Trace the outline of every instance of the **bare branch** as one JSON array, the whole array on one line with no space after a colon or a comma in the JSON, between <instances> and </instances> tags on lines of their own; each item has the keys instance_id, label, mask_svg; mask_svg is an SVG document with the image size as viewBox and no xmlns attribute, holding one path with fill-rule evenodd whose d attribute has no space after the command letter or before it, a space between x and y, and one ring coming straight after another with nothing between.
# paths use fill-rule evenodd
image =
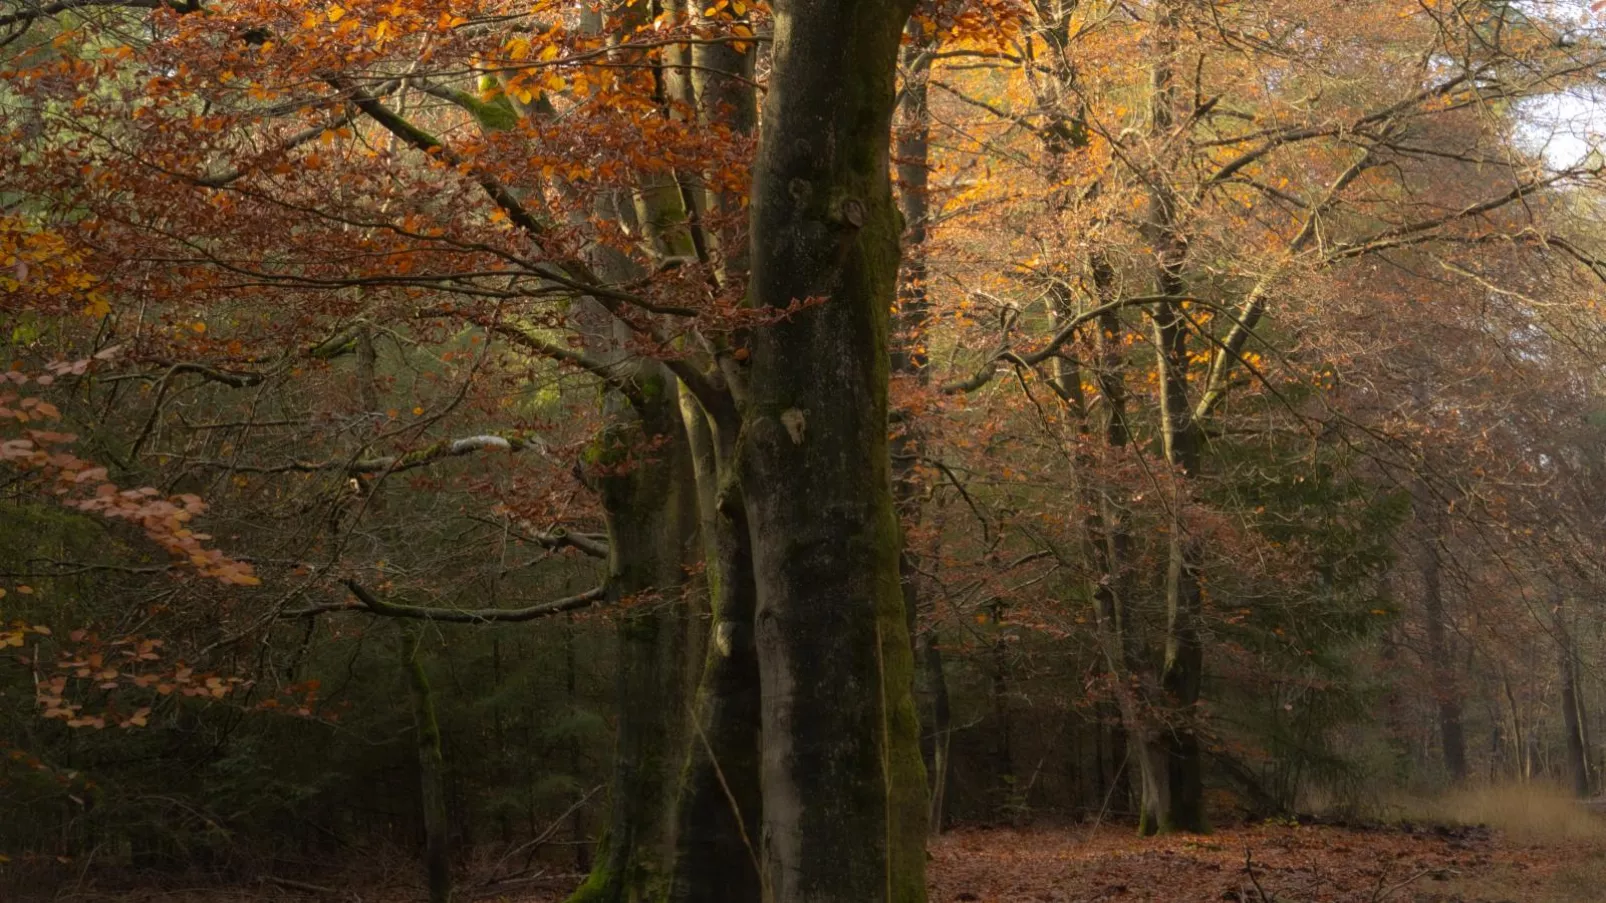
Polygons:
<instances>
[{"instance_id":1,"label":"bare branch","mask_svg":"<svg viewBox=\"0 0 1606 903\"><path fill-rule=\"evenodd\" d=\"M349 611L360 611L382 616L448 623L487 624L494 623L519 623L591 607L605 598L605 588L600 586L569 597L518 609L447 609L386 602L354 580L342 581L355 598L353 602L325 604L284 612L281 618L312 617L320 614Z\"/></svg>"}]
</instances>

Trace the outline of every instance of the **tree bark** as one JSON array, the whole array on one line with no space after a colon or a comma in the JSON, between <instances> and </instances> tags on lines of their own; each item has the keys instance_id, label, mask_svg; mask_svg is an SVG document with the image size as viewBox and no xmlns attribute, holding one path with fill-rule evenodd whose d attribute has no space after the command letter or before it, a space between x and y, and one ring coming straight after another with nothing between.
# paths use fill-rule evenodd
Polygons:
<instances>
[{"instance_id":1,"label":"tree bark","mask_svg":"<svg viewBox=\"0 0 1606 903\"><path fill-rule=\"evenodd\" d=\"M912 660L899 575L899 532L893 502L887 433L888 320L897 288L899 225L888 176L896 58L910 0L783 0L777 4L771 88L766 99L753 191L751 304L776 315L800 301L807 306L754 329L741 458L744 495L753 544L757 599L757 646L763 696L763 851L767 900L777 903L853 903L924 900L925 782L911 691Z\"/></svg>"},{"instance_id":2,"label":"tree bark","mask_svg":"<svg viewBox=\"0 0 1606 903\"><path fill-rule=\"evenodd\" d=\"M690 426L704 537L706 572L711 598L712 630L695 705L687 759L678 795L676 855L668 899L682 903L751 903L761 897L757 833L761 816L759 773L760 694L757 655L753 637L756 591L753 580L751 541L738 483L732 470L734 446L728 430L711 427L705 413L694 404L682 406Z\"/></svg>"},{"instance_id":3,"label":"tree bark","mask_svg":"<svg viewBox=\"0 0 1606 903\"><path fill-rule=\"evenodd\" d=\"M1146 833L1207 830L1203 813L1202 755L1194 721L1202 683L1202 644L1199 636L1202 602L1198 580L1199 540L1189 536L1183 513L1190 500L1192 479L1199 471L1202 438L1188 399L1188 331L1180 301L1164 301L1153 307L1151 321L1160 386L1162 448L1174 475L1164 586L1166 622L1163 662L1160 675L1165 724L1157 731L1158 749L1145 752L1150 765L1147 781L1157 778L1160 766L1165 770L1165 781L1144 796L1158 804L1157 811L1144 811L1139 829ZM1155 260L1154 290L1157 295L1178 296L1186 289L1182 273L1188 245L1178 227L1178 198L1163 176L1151 179L1147 218L1140 228ZM1150 135L1159 146L1170 142L1180 103L1174 72L1179 12L1169 1L1155 10Z\"/></svg>"},{"instance_id":4,"label":"tree bark","mask_svg":"<svg viewBox=\"0 0 1606 903\"><path fill-rule=\"evenodd\" d=\"M925 679L931 699L931 718L927 730L931 744L929 792L929 830L933 835L940 834L944 828L944 812L951 743L951 708L941 651L935 631L927 631L918 645L925 674Z\"/></svg>"},{"instance_id":5,"label":"tree bark","mask_svg":"<svg viewBox=\"0 0 1606 903\"><path fill-rule=\"evenodd\" d=\"M925 345L930 317L926 244L930 213L930 114L927 104L932 56L937 42L912 18L905 27L905 41L900 54L902 81L895 126L894 157L899 209L904 225L902 262L890 349L891 370L923 387L929 380L929 356ZM905 537L899 559L906 624L921 671L917 709L923 719L920 750L928 777L928 820L931 833L940 833L946 777L949 736L948 698L941 654L934 635L919 631L920 576L918 562ZM921 519L922 489L918 466L926 446L915 415L901 408L892 413L894 427L892 437L894 500L903 534Z\"/></svg>"},{"instance_id":6,"label":"tree bark","mask_svg":"<svg viewBox=\"0 0 1606 903\"><path fill-rule=\"evenodd\" d=\"M435 711L432 691L420 655L424 626L419 624L405 624L404 629L405 656L404 661L413 712L419 768L419 786L425 836L425 866L430 903L450 903L453 893L448 841L448 820L441 735Z\"/></svg>"},{"instance_id":7,"label":"tree bark","mask_svg":"<svg viewBox=\"0 0 1606 903\"><path fill-rule=\"evenodd\" d=\"M1558 590L1553 598L1554 627L1558 646L1561 682L1561 705L1564 723L1568 769L1574 794L1582 800L1590 797L1591 783L1587 747L1578 690L1576 650L1566 618L1564 595Z\"/></svg>"},{"instance_id":8,"label":"tree bark","mask_svg":"<svg viewBox=\"0 0 1606 903\"><path fill-rule=\"evenodd\" d=\"M1453 660L1445 631L1445 612L1442 589L1440 560L1432 541L1423 539L1419 551L1419 564L1423 585L1423 611L1428 654L1443 758L1446 774L1452 784L1463 784L1467 777L1466 749L1460 695L1453 673Z\"/></svg>"},{"instance_id":9,"label":"tree bark","mask_svg":"<svg viewBox=\"0 0 1606 903\"><path fill-rule=\"evenodd\" d=\"M685 734L684 658L687 639L687 568L697 560L697 510L688 439L681 420L675 382L656 365L644 365L633 383L631 413L618 412L586 456L602 499L609 539L609 573L607 600L618 616L618 726L609 822L587 881L571 898L572 903L610 903L660 898L667 888L674 843L673 805Z\"/></svg>"}]
</instances>

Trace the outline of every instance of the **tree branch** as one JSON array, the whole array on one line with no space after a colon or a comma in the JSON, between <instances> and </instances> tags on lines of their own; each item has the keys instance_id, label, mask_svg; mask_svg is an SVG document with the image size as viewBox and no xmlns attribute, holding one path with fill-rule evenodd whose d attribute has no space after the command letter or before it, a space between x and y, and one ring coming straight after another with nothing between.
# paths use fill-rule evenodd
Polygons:
<instances>
[{"instance_id":1,"label":"tree branch","mask_svg":"<svg viewBox=\"0 0 1606 903\"><path fill-rule=\"evenodd\" d=\"M969 378L946 383L941 388L942 394L959 394L975 391L983 387L997 374L997 363L1008 362L1018 367L1033 367L1055 355L1061 346L1073 337L1079 329L1102 315L1128 307L1164 302L1199 301L1192 297L1169 295L1145 295L1118 299L1090 309L1066 321L1044 346L1030 353L1021 354L1005 346L991 356L985 365Z\"/></svg>"},{"instance_id":2,"label":"tree branch","mask_svg":"<svg viewBox=\"0 0 1606 903\"><path fill-rule=\"evenodd\" d=\"M479 609L475 610L435 608L384 601L354 580L348 579L342 582L355 598L354 602L322 604L282 613L283 618L310 617L326 613L349 611L361 611L381 616L449 623L487 624L494 623L518 623L591 607L604 599L605 588L600 586L576 595L527 607L514 609Z\"/></svg>"}]
</instances>

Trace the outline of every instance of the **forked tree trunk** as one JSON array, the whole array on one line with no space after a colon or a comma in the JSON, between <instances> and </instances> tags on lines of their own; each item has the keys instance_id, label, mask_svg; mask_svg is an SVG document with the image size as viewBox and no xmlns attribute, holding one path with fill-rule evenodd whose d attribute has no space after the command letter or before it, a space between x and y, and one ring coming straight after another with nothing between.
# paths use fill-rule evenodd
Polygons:
<instances>
[{"instance_id":1,"label":"forked tree trunk","mask_svg":"<svg viewBox=\"0 0 1606 903\"><path fill-rule=\"evenodd\" d=\"M806 307L753 330L741 476L753 544L757 597L757 646L763 696L763 856L767 900L776 903L857 903L924 900L925 787L911 687L912 661L899 576L899 532L893 504L887 435L888 321L897 283L899 226L888 177L896 59L911 0L779 0L776 11L771 87L766 99L753 191L751 303L776 314L801 301Z\"/></svg>"},{"instance_id":2,"label":"forked tree trunk","mask_svg":"<svg viewBox=\"0 0 1606 903\"><path fill-rule=\"evenodd\" d=\"M1200 431L1189 401L1189 356L1187 323L1179 300L1166 300L1155 305L1150 314L1160 389L1162 445L1173 479L1164 586L1166 629L1160 681L1163 725L1146 729L1145 750L1145 781L1156 780L1161 767L1165 772L1164 781L1144 792L1146 803L1139 829L1145 833L1207 830L1203 811L1202 752L1194 724L1202 681L1201 598L1198 581L1199 539L1189 536L1183 513L1190 500L1192 480L1198 475L1202 451ZM1141 228L1155 262L1155 294L1176 298L1185 293L1183 270L1188 244L1179 230L1179 201L1169 183L1159 178L1151 184L1147 217ZM1167 142L1183 108L1174 71L1180 13L1176 3L1164 2L1155 9L1151 106L1151 136Z\"/></svg>"}]
</instances>

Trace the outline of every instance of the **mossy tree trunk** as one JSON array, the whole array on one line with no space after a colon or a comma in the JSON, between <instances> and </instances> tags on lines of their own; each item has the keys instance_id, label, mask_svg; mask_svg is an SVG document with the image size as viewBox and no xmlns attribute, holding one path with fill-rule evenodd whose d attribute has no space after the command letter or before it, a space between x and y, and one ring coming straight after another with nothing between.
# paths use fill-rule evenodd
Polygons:
<instances>
[{"instance_id":1,"label":"mossy tree trunk","mask_svg":"<svg viewBox=\"0 0 1606 903\"><path fill-rule=\"evenodd\" d=\"M742 903L759 900L761 892L758 840L761 806L759 771L760 690L753 628L756 599L749 532L734 460L740 423L733 399L740 395L742 375L728 336L713 337L717 363L706 376L710 385L724 388L717 399L682 396L682 416L690 438L710 607L693 666L696 679L674 817L676 840L667 898L680 903ZM670 84L671 92L707 126L749 134L756 124L756 96L751 82L753 47L705 41L678 55L690 68ZM694 217L687 232L692 252L713 265L714 282L720 288L742 286L748 275L746 229L736 229L733 214L746 203L743 193L709 191L684 172L678 180L685 214ZM688 2L687 17L715 22L728 19L734 12ZM705 211L714 213L719 227L711 229Z\"/></svg>"},{"instance_id":2,"label":"mossy tree trunk","mask_svg":"<svg viewBox=\"0 0 1606 903\"><path fill-rule=\"evenodd\" d=\"M888 176L896 62L909 0L782 0L777 4L771 84L765 103L753 192L751 303L777 313L801 301L807 306L753 330L741 459L743 493L753 544L757 608L756 638L763 699L763 857L766 900L778 903L856 903L924 900L925 787L912 694L912 661L899 574L899 532L893 501L887 433L888 319L895 300L900 227Z\"/></svg>"},{"instance_id":3,"label":"mossy tree trunk","mask_svg":"<svg viewBox=\"0 0 1606 903\"><path fill-rule=\"evenodd\" d=\"M903 82L897 114L894 149L898 204L904 225L902 268L890 352L892 373L926 386L930 375L927 331L931 315L927 287L928 274L926 244L930 218L930 112L928 104L931 64L939 43L916 19L907 23L900 63ZM922 723L921 750L928 777L928 819L931 833L941 833L950 741L949 702L941 650L935 632L919 633L920 573L914 553L906 540L899 558L906 619L921 672L917 683ZM923 496L918 465L926 446L915 418L904 410L894 410L892 436L894 499L901 525L918 524Z\"/></svg>"},{"instance_id":4,"label":"mossy tree trunk","mask_svg":"<svg viewBox=\"0 0 1606 903\"><path fill-rule=\"evenodd\" d=\"M421 649L424 625L408 622L404 627L404 665L413 712L419 769L419 788L425 836L425 864L430 903L450 903L453 893L448 840L448 818L441 736L431 687L421 657Z\"/></svg>"},{"instance_id":5,"label":"mossy tree trunk","mask_svg":"<svg viewBox=\"0 0 1606 903\"><path fill-rule=\"evenodd\" d=\"M677 800L677 838L669 899L681 903L751 903L761 896L758 841L761 807L759 778L760 688L753 628L756 599L749 532L739 484L732 470L734 441L730 428L721 429L694 403L682 406L691 433L704 536L706 572L711 599L712 629L694 707L686 762Z\"/></svg>"},{"instance_id":6,"label":"mossy tree trunk","mask_svg":"<svg viewBox=\"0 0 1606 903\"><path fill-rule=\"evenodd\" d=\"M688 631L687 614L688 568L698 559L696 496L688 440L682 424L675 383L659 366L643 363L624 387L631 411L617 412L586 458L591 476L601 495L609 536L609 573L607 597L618 619L618 729L608 825L588 879L571 899L575 903L620 903L661 898L666 891L674 840L673 802L685 736L686 693L683 675Z\"/></svg>"}]
</instances>

